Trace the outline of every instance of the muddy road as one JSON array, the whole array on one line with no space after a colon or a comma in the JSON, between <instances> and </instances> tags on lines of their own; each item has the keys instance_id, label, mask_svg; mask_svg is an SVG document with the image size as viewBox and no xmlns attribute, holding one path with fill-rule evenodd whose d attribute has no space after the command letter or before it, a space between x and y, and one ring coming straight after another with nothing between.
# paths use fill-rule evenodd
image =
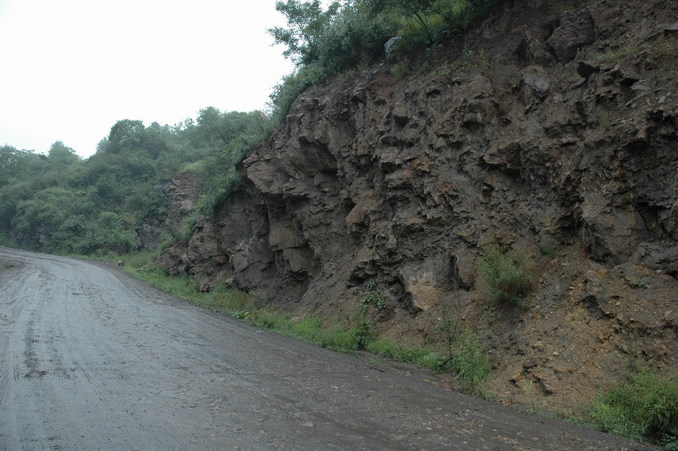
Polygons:
<instances>
[{"instance_id":1,"label":"muddy road","mask_svg":"<svg viewBox=\"0 0 678 451\"><path fill-rule=\"evenodd\" d=\"M443 390L423 381L423 375L374 368L362 360L282 337L205 310L162 293L117 271L77 260L0 248L0 449L17 450L65 449L89 450L334 449L643 449L641 445Z\"/></svg>"}]
</instances>

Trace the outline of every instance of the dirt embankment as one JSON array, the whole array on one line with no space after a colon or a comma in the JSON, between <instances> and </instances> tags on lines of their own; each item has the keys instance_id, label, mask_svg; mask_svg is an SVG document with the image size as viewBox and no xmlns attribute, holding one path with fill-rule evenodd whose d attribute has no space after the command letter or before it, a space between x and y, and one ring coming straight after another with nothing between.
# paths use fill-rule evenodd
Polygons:
<instances>
[{"instance_id":1,"label":"dirt embankment","mask_svg":"<svg viewBox=\"0 0 678 451\"><path fill-rule=\"evenodd\" d=\"M452 315L482 337L497 365L487 387L504 403L525 403L567 413L591 399L592 394L623 375L630 360L636 359L658 370L676 370L678 362L678 128L678 4L672 1L583 1L559 11L546 0L516 0L484 21L429 70L417 68L404 77L391 66L372 67L353 79L310 90L297 99L283 127L241 163L244 184L225 204L217 216L200 220L187 247L166 249L160 262L173 273L187 272L202 277L207 285L225 279L237 287L258 291L278 306L292 311L350 318L358 311L361 294L367 287L384 287L385 308L373 318L377 331L398 339L428 342L441 341L442 317ZM478 280L476 261L489 245L508 246L528 254L536 285L527 299L529 310L507 309L488 302Z\"/></svg>"}]
</instances>

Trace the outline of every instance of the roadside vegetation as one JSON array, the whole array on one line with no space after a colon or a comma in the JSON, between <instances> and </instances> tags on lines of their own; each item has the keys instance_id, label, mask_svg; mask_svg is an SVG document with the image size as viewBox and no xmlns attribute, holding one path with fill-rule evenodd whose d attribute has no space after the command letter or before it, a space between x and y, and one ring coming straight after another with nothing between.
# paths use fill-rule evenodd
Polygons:
<instances>
[{"instance_id":1,"label":"roadside vegetation","mask_svg":"<svg viewBox=\"0 0 678 451\"><path fill-rule=\"evenodd\" d=\"M652 373L646 368L634 368L625 379L600 394L591 406L588 417L603 431L641 441L648 441L658 444L668 450L678 450L678 375L666 376Z\"/></svg>"},{"instance_id":2,"label":"roadside vegetation","mask_svg":"<svg viewBox=\"0 0 678 451\"><path fill-rule=\"evenodd\" d=\"M287 314L273 311L258 300L256 294L250 294L220 285L206 293L199 290L199 283L187 276L168 277L164 271L153 264L153 255L149 253L138 253L125 256L109 256L108 260L115 261L121 258L126 272L137 278L148 282L163 291L209 309L235 317L256 326L333 350L350 353L363 351L395 361L414 364L437 372L454 374L465 391L481 396L487 396L482 389L482 383L489 374L491 366L481 343L472 331L465 329L449 341L441 340L442 344L426 346L404 346L390 339L377 336L366 305L379 304L377 294L379 290L372 288L356 301L356 314L351 318L320 318L312 316L293 318ZM370 300L365 302L367 296Z\"/></svg>"}]
</instances>

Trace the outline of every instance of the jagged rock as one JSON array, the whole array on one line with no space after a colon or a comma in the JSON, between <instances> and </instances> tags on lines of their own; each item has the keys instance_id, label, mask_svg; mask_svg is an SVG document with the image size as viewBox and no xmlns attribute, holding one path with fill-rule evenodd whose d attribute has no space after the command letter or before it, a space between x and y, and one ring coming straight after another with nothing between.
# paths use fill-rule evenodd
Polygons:
<instances>
[{"instance_id":1,"label":"jagged rock","mask_svg":"<svg viewBox=\"0 0 678 451\"><path fill-rule=\"evenodd\" d=\"M407 123L408 119L408 115L407 108L404 103L400 102L396 102L394 106L392 111L392 115L396 124L403 126Z\"/></svg>"},{"instance_id":2,"label":"jagged rock","mask_svg":"<svg viewBox=\"0 0 678 451\"><path fill-rule=\"evenodd\" d=\"M633 260L650 268L663 271L671 275L678 277L678 243L671 240L663 240L661 241L649 242L641 243L635 252Z\"/></svg>"},{"instance_id":3,"label":"jagged rock","mask_svg":"<svg viewBox=\"0 0 678 451\"><path fill-rule=\"evenodd\" d=\"M318 293L331 281L332 296L344 296L343 289L372 281L395 283L417 311L429 309L446 290L473 288L476 247L496 240L510 244L518 239L578 243L597 261L611 264L627 262L650 235L658 239L676 239L676 215L667 213L677 201L669 182L677 164L670 139L657 135L675 121L677 98L666 95L663 102L624 112L617 137L602 137L598 117L600 88L632 82L628 92L639 92L644 85L651 86L651 74L629 75L629 69L588 64L600 51L594 47L585 55L585 46L595 38L588 8L564 13L548 42L560 59L571 59L579 48L583 52L578 68L582 78L599 72L598 82L570 89L560 74L534 63L522 68L498 59L496 72L472 70L456 74L422 75L401 81L393 79L387 69L365 70L354 80L301 95L290 111L285 126L245 159L240 168L243 182L238 195L226 203L216 229L198 228L188 248L187 258L175 253L176 264L166 266L191 272L231 273L234 285L244 288L266 287L272 296L286 293L304 303L304 293ZM432 277L422 262L442 252L447 255L448 275ZM662 207L641 207L645 199L660 199ZM522 102L515 102L516 85L520 86Z\"/></svg>"},{"instance_id":4,"label":"jagged rock","mask_svg":"<svg viewBox=\"0 0 678 451\"><path fill-rule=\"evenodd\" d=\"M437 306L451 282L450 275L449 256L445 253L432 256L421 262L414 262L406 263L401 271L400 275L405 291L411 298L411 304L415 309L424 311Z\"/></svg>"},{"instance_id":5,"label":"jagged rock","mask_svg":"<svg viewBox=\"0 0 678 451\"><path fill-rule=\"evenodd\" d=\"M186 253L176 246L172 246L163 251L156 262L159 266L165 269L170 276L174 276L188 273L192 265Z\"/></svg>"},{"instance_id":6,"label":"jagged rock","mask_svg":"<svg viewBox=\"0 0 678 451\"><path fill-rule=\"evenodd\" d=\"M522 77L521 81L523 90L523 99L527 105L531 105L537 101L541 101L545 99L551 88L552 83L549 76L543 67L534 65L526 68L521 72Z\"/></svg>"},{"instance_id":7,"label":"jagged rock","mask_svg":"<svg viewBox=\"0 0 678 451\"><path fill-rule=\"evenodd\" d=\"M152 250L157 248L165 238L167 227L176 230L182 227L183 220L194 210L198 200L198 194L195 177L187 172L175 177L170 181L156 185L155 188L166 200L168 207L166 211L160 214L152 214L144 218L134 227L142 248Z\"/></svg>"},{"instance_id":8,"label":"jagged rock","mask_svg":"<svg viewBox=\"0 0 678 451\"><path fill-rule=\"evenodd\" d=\"M522 144L518 141L511 141L507 142L499 141L492 144L482 158L483 162L491 166L502 167L508 172L512 172L515 173L520 170L520 161L519 156L522 146Z\"/></svg>"},{"instance_id":9,"label":"jagged rock","mask_svg":"<svg viewBox=\"0 0 678 451\"><path fill-rule=\"evenodd\" d=\"M474 286L476 277L475 262L472 255L468 249L463 247L452 251L450 262L450 271L449 282L451 285L453 290L461 290L459 289L469 290Z\"/></svg>"},{"instance_id":10,"label":"jagged rock","mask_svg":"<svg viewBox=\"0 0 678 451\"><path fill-rule=\"evenodd\" d=\"M665 34L668 35L674 34L678 34L678 22L676 22L672 24L665 27L664 30Z\"/></svg>"},{"instance_id":11,"label":"jagged rock","mask_svg":"<svg viewBox=\"0 0 678 451\"><path fill-rule=\"evenodd\" d=\"M631 257L645 231L643 220L636 210L629 206L611 207L605 197L593 192L582 205L582 220L584 225L582 233L583 242L597 261L611 261L615 263L623 263Z\"/></svg>"},{"instance_id":12,"label":"jagged rock","mask_svg":"<svg viewBox=\"0 0 678 451\"><path fill-rule=\"evenodd\" d=\"M590 13L586 8L564 12L560 18L560 23L551 36L547 39L547 43L554 53L559 61L565 63L571 61L576 55L578 50L584 46L595 42L595 28L593 19Z\"/></svg>"},{"instance_id":13,"label":"jagged rock","mask_svg":"<svg viewBox=\"0 0 678 451\"><path fill-rule=\"evenodd\" d=\"M577 67L577 72L582 78L587 79L594 73L600 71L599 67L589 62L585 61L579 61Z\"/></svg>"},{"instance_id":14,"label":"jagged rock","mask_svg":"<svg viewBox=\"0 0 678 451\"><path fill-rule=\"evenodd\" d=\"M384 51L387 63L394 62L397 58L397 54L401 39L400 37L391 37L384 45Z\"/></svg>"},{"instance_id":15,"label":"jagged rock","mask_svg":"<svg viewBox=\"0 0 678 451\"><path fill-rule=\"evenodd\" d=\"M152 215L143 219L135 227L135 232L143 249L150 250L156 249L161 243L164 238L166 227L166 216L164 215Z\"/></svg>"},{"instance_id":16,"label":"jagged rock","mask_svg":"<svg viewBox=\"0 0 678 451\"><path fill-rule=\"evenodd\" d=\"M545 42L539 39L531 32L527 30L516 52L522 60L528 63L537 63L541 65L547 66L553 63L554 59L553 55L547 46Z\"/></svg>"}]
</instances>

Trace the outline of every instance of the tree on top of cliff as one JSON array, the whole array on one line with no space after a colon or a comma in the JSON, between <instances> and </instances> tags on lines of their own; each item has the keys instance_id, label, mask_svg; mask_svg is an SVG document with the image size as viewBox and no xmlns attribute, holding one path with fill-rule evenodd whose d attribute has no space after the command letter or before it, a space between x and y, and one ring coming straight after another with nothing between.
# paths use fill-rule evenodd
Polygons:
<instances>
[{"instance_id":1,"label":"tree on top of cliff","mask_svg":"<svg viewBox=\"0 0 678 451\"><path fill-rule=\"evenodd\" d=\"M405 51L415 55L420 54L422 50L445 43L453 35L466 29L470 22L504 0L356 0L332 3L326 11L321 8L319 0L304 3L297 0L277 1L276 8L287 17L288 26L269 29L276 43L287 46L283 54L297 64L296 71L283 79L271 95L271 104L274 114L280 121L284 118L296 96L312 85L316 85L339 73L376 62L383 57L383 46L388 39L397 35L403 38Z\"/></svg>"},{"instance_id":2,"label":"tree on top of cliff","mask_svg":"<svg viewBox=\"0 0 678 451\"><path fill-rule=\"evenodd\" d=\"M276 44L284 44L288 48L283 52L284 56L290 58L298 65L310 64L318 60L319 56L318 42L323 32L337 13L341 4L333 2L325 12L321 7L319 0L314 0L310 2L301 2L296 0L276 1L276 10L284 14L287 18L288 28L276 27L268 31L273 35Z\"/></svg>"}]
</instances>

